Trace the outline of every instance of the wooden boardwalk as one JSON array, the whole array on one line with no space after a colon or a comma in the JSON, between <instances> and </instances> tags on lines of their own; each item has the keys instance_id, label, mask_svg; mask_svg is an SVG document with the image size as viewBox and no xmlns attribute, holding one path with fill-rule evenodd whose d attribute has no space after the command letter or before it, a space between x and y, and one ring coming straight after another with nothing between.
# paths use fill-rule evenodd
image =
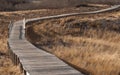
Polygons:
<instances>
[{"instance_id":1,"label":"wooden boardwalk","mask_svg":"<svg viewBox=\"0 0 120 75\"><path fill-rule=\"evenodd\" d=\"M31 44L31 43L26 40L24 36L23 21L17 21L19 22L15 22L12 28L12 30L9 38L9 42L10 48L13 52L14 53L18 56L16 57L19 57L19 61L20 61L23 67L23 69L31 75L83 75L83 74L66 64L55 56L42 50L37 48Z\"/></svg>"},{"instance_id":2,"label":"wooden boardwalk","mask_svg":"<svg viewBox=\"0 0 120 75\"><path fill-rule=\"evenodd\" d=\"M9 26L10 31L9 29L9 39L8 43L9 41L10 52L9 52L11 56L12 59L17 66L19 63L24 71L25 75L85 75L75 69L71 67L59 59L55 56L42 50L37 48L34 46L29 42L25 39L25 31L24 29L25 25L24 27L25 22L21 20L22 21L18 21L13 24L11 24L10 28ZM120 5L115 5L117 6L114 6L110 8L105 9L97 11L89 12L74 13L58 15L54 16L51 16L39 18L30 19L26 20L26 22L30 22L34 21L47 19L58 18L62 17L78 15L89 14L94 14L108 11L120 8Z\"/></svg>"}]
</instances>

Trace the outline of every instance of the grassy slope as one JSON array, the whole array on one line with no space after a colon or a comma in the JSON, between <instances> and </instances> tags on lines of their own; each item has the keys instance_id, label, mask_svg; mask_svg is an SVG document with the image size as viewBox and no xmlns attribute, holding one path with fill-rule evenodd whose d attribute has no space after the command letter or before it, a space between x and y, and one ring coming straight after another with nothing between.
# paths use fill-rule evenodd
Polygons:
<instances>
[{"instance_id":1,"label":"grassy slope","mask_svg":"<svg viewBox=\"0 0 120 75\"><path fill-rule=\"evenodd\" d=\"M34 10L21 11L9 12L0 12L0 75L21 75L20 70L21 69L17 66L14 66L14 65L11 60L7 52L8 52L9 49L7 44L8 40L8 27L9 23L11 20L14 21L22 19L25 17L26 18L34 18L44 16L58 14L73 12L78 12L83 11L94 10L103 8L105 7L96 8L98 7L94 8L91 9L87 7L82 8L84 7L79 7L81 8L76 8L60 9L55 9L49 10L51 9Z\"/></svg>"},{"instance_id":2,"label":"grassy slope","mask_svg":"<svg viewBox=\"0 0 120 75\"><path fill-rule=\"evenodd\" d=\"M60 58L70 63L75 65L75 66L79 67L80 70L83 69L91 73L91 75L119 75L120 73L120 63L119 65L120 59L120 46L119 48L120 39L119 41L120 35L119 27L120 25L119 21L120 19L120 11L115 11L117 12L106 13L102 14L88 15L75 16L71 17L57 19L40 21L41 22L36 22L29 24L27 25L29 25L27 29L27 36L28 40L38 47L41 48L42 48L54 54Z\"/></svg>"}]
</instances>

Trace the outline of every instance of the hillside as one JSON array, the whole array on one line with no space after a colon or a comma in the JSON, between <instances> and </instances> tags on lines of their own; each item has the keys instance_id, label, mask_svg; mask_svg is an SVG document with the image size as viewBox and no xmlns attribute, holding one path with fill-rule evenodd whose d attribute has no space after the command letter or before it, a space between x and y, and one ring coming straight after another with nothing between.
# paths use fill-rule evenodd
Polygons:
<instances>
[{"instance_id":1,"label":"hillside","mask_svg":"<svg viewBox=\"0 0 120 75\"><path fill-rule=\"evenodd\" d=\"M119 25L120 11L114 11L114 12L102 14L78 16L79 17L71 16L73 17L64 18L49 20L44 20L41 24L39 21L34 23L29 24L30 28L28 25L27 32L27 39L36 46L40 48L42 48L41 47L54 54L65 61L68 60L67 62L73 64L78 67L83 69L89 72L94 75L96 74L105 75L118 75L120 74L119 67L120 69L119 62L119 49L118 45L119 39ZM45 16L55 15L69 13L75 12L92 11L105 8L110 7L109 5L105 6L101 5L96 7L91 6L93 7L84 6L85 2L86 1L89 3L115 4L119 4L119 0L82 0L53 0L4 0L0 0L0 75L23 75L21 72L19 65L15 66L12 61L8 53L9 49L8 42L8 26L10 21L15 21L20 20L24 18L35 18ZM56 9L42 9L45 8L57 8L65 7L69 7L68 8ZM38 9L36 10L25 10L26 9ZM104 22L107 24L106 26L103 24ZM81 35L77 34L79 33L84 33ZM12 11L14 10L18 10L20 11ZM61 26L55 26L56 24ZM32 36L30 33L28 32L32 32ZM101 35L104 33L104 36ZM88 25L86 24L90 24L90 26ZM47 30L47 28L51 28ZM81 64L78 62L82 62ZM83 27L80 29L78 28ZM85 58L90 57L87 59ZM106 29L104 29L105 26ZM36 38L33 37L36 36ZM55 35L52 34L54 33ZM72 44L69 43L74 43ZM52 44L50 45L47 44ZM79 45L80 47L77 46ZM89 51L87 50L90 49ZM64 54L65 56L62 55ZM109 59L106 58L111 58ZM71 61L76 61L74 62ZM115 67L113 68L110 67Z\"/></svg>"},{"instance_id":2,"label":"hillside","mask_svg":"<svg viewBox=\"0 0 120 75\"><path fill-rule=\"evenodd\" d=\"M73 66L78 68L77 69L86 73L90 73L90 75L119 75L120 73L120 63L119 65L120 59L120 46L119 48L120 40L120 21L119 23L120 17L120 11L115 11L110 13L106 13L91 15L85 15L75 16L63 18L47 20L44 20L27 24L26 35L27 39L37 47L41 49L45 50L51 53L56 55L56 56L70 64L75 65Z\"/></svg>"},{"instance_id":3,"label":"hillside","mask_svg":"<svg viewBox=\"0 0 120 75\"><path fill-rule=\"evenodd\" d=\"M0 12L0 75L22 75L20 70L19 66L15 66L12 62L12 61L9 55L8 54L9 49L8 42L8 27L9 23L11 20L14 21L20 20L24 18L24 17L27 18L34 18L44 16L48 16L52 15L63 14L71 12L76 12L89 11L101 9L109 7L109 6L105 7L83 7L75 8L71 8L67 9L69 8L59 9L54 9L50 10L52 9L48 9L32 10L20 11L4 12Z\"/></svg>"},{"instance_id":4,"label":"hillside","mask_svg":"<svg viewBox=\"0 0 120 75\"><path fill-rule=\"evenodd\" d=\"M69 7L73 7L81 5L84 5L92 3L93 4L120 4L120 1L118 0L0 0L0 11L6 11L17 10L21 10L34 9L38 9L53 8L58 8Z\"/></svg>"}]
</instances>

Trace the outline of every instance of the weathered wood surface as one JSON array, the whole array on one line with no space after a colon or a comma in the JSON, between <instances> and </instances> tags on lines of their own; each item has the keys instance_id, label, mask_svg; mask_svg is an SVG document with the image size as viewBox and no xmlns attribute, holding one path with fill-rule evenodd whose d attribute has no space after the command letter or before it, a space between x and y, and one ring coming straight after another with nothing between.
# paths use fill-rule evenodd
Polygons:
<instances>
[{"instance_id":1,"label":"weathered wood surface","mask_svg":"<svg viewBox=\"0 0 120 75\"><path fill-rule=\"evenodd\" d=\"M78 71L68 65L59 59L55 56L42 50L37 48L27 41L24 36L21 35L24 35L24 29L22 29L23 27L22 28L23 24L23 21L17 21L19 22L15 22L12 29L9 39L9 42L10 48L13 52L14 53L18 56L20 61L22 65L24 70L25 70L31 75L84 75L82 74Z\"/></svg>"}]
</instances>

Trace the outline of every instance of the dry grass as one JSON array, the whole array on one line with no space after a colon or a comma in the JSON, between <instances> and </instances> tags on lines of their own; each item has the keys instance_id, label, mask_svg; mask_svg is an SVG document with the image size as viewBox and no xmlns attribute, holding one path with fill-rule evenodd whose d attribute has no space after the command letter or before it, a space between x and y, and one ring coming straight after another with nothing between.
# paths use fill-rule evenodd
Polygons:
<instances>
[{"instance_id":1,"label":"dry grass","mask_svg":"<svg viewBox=\"0 0 120 75\"><path fill-rule=\"evenodd\" d=\"M102 14L88 15L75 16L64 18L49 20L45 20L41 22L41 21L28 24L27 32L27 36L28 40L38 47L41 48L42 48L54 54L60 58L80 68L80 71L82 67L82 69L87 71L90 72L90 75L120 75L120 46L119 48L120 40L120 21L119 23L120 17L120 11L115 11L117 12L106 13Z\"/></svg>"},{"instance_id":2,"label":"dry grass","mask_svg":"<svg viewBox=\"0 0 120 75\"><path fill-rule=\"evenodd\" d=\"M49 10L51 9L34 10L19 11L9 12L0 12L0 75L23 75L20 73L20 69L19 67L14 65L11 60L9 55L7 53L9 49L7 44L8 40L8 27L9 23L11 20L14 21L22 19L25 17L26 18L34 18L44 16L52 15L56 14L60 14L72 12L78 12L82 11L95 10L103 8L107 8L105 7L98 7L100 8L94 7L91 8L87 7L81 7L77 8L71 8L65 9L67 8L63 9L53 9Z\"/></svg>"},{"instance_id":3,"label":"dry grass","mask_svg":"<svg viewBox=\"0 0 120 75\"><path fill-rule=\"evenodd\" d=\"M15 66L12 62L10 58L7 54L2 54L1 52L0 59L0 75L22 75L20 70L19 66Z\"/></svg>"}]
</instances>

